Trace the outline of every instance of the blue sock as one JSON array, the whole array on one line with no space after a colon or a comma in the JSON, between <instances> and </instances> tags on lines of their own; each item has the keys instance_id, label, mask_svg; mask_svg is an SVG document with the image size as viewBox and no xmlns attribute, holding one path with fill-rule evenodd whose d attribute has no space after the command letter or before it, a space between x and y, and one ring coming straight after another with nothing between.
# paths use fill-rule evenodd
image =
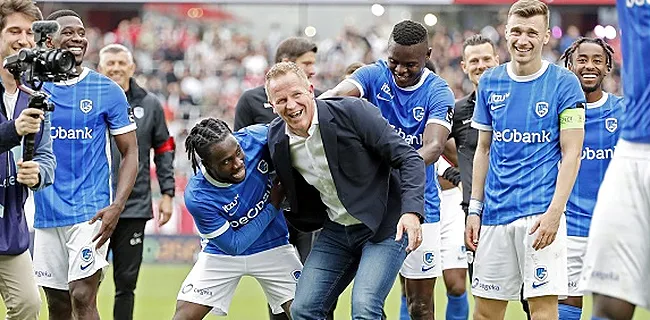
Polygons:
<instances>
[{"instance_id":1,"label":"blue sock","mask_svg":"<svg viewBox=\"0 0 650 320\"><path fill-rule=\"evenodd\" d=\"M447 320L467 320L469 312L469 306L466 292L459 296L455 296L447 294L448 302L447 300L446 317Z\"/></svg>"},{"instance_id":2,"label":"blue sock","mask_svg":"<svg viewBox=\"0 0 650 320\"><path fill-rule=\"evenodd\" d=\"M405 295L402 295L401 298L400 313L399 320L410 320L410 316L408 310L408 306L407 302L406 297Z\"/></svg>"},{"instance_id":3,"label":"blue sock","mask_svg":"<svg viewBox=\"0 0 650 320\"><path fill-rule=\"evenodd\" d=\"M592 316L591 320L607 320L609 319L593 316Z\"/></svg>"},{"instance_id":4,"label":"blue sock","mask_svg":"<svg viewBox=\"0 0 650 320\"><path fill-rule=\"evenodd\" d=\"M559 304L558 306L559 316L559 320L580 320L581 318L582 309L574 306L563 304Z\"/></svg>"}]
</instances>

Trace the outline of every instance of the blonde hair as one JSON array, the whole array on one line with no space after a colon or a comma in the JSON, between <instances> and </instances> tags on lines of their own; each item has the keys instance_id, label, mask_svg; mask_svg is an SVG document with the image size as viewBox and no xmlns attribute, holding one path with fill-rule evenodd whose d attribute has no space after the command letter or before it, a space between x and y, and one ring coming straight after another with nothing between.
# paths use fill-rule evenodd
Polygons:
<instances>
[{"instance_id":1,"label":"blonde hair","mask_svg":"<svg viewBox=\"0 0 650 320\"><path fill-rule=\"evenodd\" d=\"M270 70L266 73L265 78L265 88L268 100L271 101L269 89L269 85L272 80L276 79L291 73L295 74L308 88L310 83L304 71L293 62L281 62L272 66Z\"/></svg>"},{"instance_id":2,"label":"blonde hair","mask_svg":"<svg viewBox=\"0 0 650 320\"><path fill-rule=\"evenodd\" d=\"M545 3L538 0L519 0L512 5L509 10L508 15L509 19L513 14L524 18L528 18L539 15L543 15L546 23L546 27L548 28L550 23L549 18L549 11L548 7Z\"/></svg>"}]
</instances>

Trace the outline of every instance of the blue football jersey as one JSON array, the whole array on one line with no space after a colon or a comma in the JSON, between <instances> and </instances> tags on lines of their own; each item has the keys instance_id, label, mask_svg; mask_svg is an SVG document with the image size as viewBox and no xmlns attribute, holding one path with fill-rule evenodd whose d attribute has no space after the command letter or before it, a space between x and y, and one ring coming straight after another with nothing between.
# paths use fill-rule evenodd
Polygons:
<instances>
[{"instance_id":1,"label":"blue football jersey","mask_svg":"<svg viewBox=\"0 0 650 320\"><path fill-rule=\"evenodd\" d=\"M621 138L628 141L642 143L650 143L650 66L647 61L650 50L650 2L642 0L617 0L618 19L620 28L621 49L623 61L622 66L622 84L625 102L625 110L621 120Z\"/></svg>"},{"instance_id":2,"label":"blue football jersey","mask_svg":"<svg viewBox=\"0 0 650 320\"><path fill-rule=\"evenodd\" d=\"M55 111L51 113L51 128L49 133L53 142L53 151L57 160L54 184L34 194L36 208L34 226L38 228L60 227L88 221L100 210L112 202L112 191L110 177L110 163L111 159L109 139L109 135L120 135L137 129L135 123L129 113L129 105L123 90L113 80L85 67L79 77L60 83L47 83L42 87L50 96L50 100L55 106Z\"/></svg>"},{"instance_id":3,"label":"blue football jersey","mask_svg":"<svg viewBox=\"0 0 650 320\"><path fill-rule=\"evenodd\" d=\"M485 72L480 78L472 126L483 131L492 131L492 139L489 156L489 164L484 191L484 209L482 221L483 225L504 225L526 216L544 213L550 204L554 193L561 157L559 115L567 108L584 108L585 98L578 79L573 73L566 69L544 61L541 69L534 74L527 76L516 76L512 70L510 63L500 65Z\"/></svg>"},{"instance_id":4,"label":"blue football jersey","mask_svg":"<svg viewBox=\"0 0 650 320\"><path fill-rule=\"evenodd\" d=\"M383 116L404 140L417 150L423 146L423 136L426 125L432 123L439 124L450 130L455 102L453 93L446 82L428 69L424 69L419 82L411 87L401 88L395 82L392 73L384 60L380 60L373 64L365 66L357 70L348 80L360 89L361 96L379 108ZM439 185L434 165L429 165L426 169L427 179L425 189L425 221L431 223L440 221L440 212Z\"/></svg>"},{"instance_id":5,"label":"blue football jersey","mask_svg":"<svg viewBox=\"0 0 650 320\"><path fill-rule=\"evenodd\" d=\"M253 125L233 133L240 145L245 157L246 175L245 180L237 184L228 184L217 181L204 171L191 178L185 191L185 202L188 210L193 217L203 243L203 252L222 255L250 255L283 245L288 244L288 230L283 214L269 202L272 183L270 176L270 156L267 145L267 136L268 127L264 125Z\"/></svg>"},{"instance_id":6,"label":"blue football jersey","mask_svg":"<svg viewBox=\"0 0 650 320\"><path fill-rule=\"evenodd\" d=\"M581 164L575 184L567 204L566 212L567 232L569 236L580 236L585 238L588 234L592 215L596 202L598 191L603 179L608 165L613 155L616 143L619 137L620 130L618 124L623 112L623 99L614 95L605 93L599 101L592 103L587 103L585 119L585 135L583 147Z\"/></svg>"}]
</instances>

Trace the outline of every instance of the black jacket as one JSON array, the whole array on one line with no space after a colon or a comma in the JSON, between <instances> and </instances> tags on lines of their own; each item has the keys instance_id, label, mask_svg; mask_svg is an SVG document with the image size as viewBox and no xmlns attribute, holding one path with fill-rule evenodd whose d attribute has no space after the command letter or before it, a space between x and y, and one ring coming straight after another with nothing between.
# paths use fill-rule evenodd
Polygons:
<instances>
[{"instance_id":1,"label":"black jacket","mask_svg":"<svg viewBox=\"0 0 650 320\"><path fill-rule=\"evenodd\" d=\"M175 187L173 163L175 147L173 141L170 137L161 104L157 97L138 86L134 79L130 79L129 90L126 95L137 126L136 132L139 152L139 164L138 173L133 190L126 203L125 208L119 218L153 218L151 194L150 159L151 148L154 148L154 161L161 193L174 196ZM112 178L114 190L116 190L118 173L121 156L112 138Z\"/></svg>"},{"instance_id":2,"label":"black jacket","mask_svg":"<svg viewBox=\"0 0 650 320\"><path fill-rule=\"evenodd\" d=\"M463 200L461 205L466 212L470 198L472 185L471 182L472 178L473 160L477 145L478 135L478 130L471 127L471 123L475 105L475 92L474 92L456 101L452 129L450 136L454 138L456 145L463 192Z\"/></svg>"},{"instance_id":3,"label":"black jacket","mask_svg":"<svg viewBox=\"0 0 650 320\"><path fill-rule=\"evenodd\" d=\"M240 96L236 106L234 124L234 130L236 131L242 128L255 124L267 124L274 120L278 116L273 111L272 106L268 102L264 86L260 86L255 88L247 90ZM317 97L323 92L315 88L314 92L316 97Z\"/></svg>"},{"instance_id":4,"label":"black jacket","mask_svg":"<svg viewBox=\"0 0 650 320\"><path fill-rule=\"evenodd\" d=\"M404 213L415 213L423 217L425 172L424 162L420 155L395 132L381 115L378 109L365 100L346 97L342 98L316 99L319 121L319 128L329 166L339 199L350 214L372 230L374 235L372 240L379 241L395 234L398 219ZM309 231L321 228L328 217L318 191L306 182L296 169L292 167L289 145L289 138L285 131L285 123L279 117L270 124L268 136L269 149L277 174L287 193L292 210L284 215L290 223L299 230Z\"/></svg>"}]
</instances>

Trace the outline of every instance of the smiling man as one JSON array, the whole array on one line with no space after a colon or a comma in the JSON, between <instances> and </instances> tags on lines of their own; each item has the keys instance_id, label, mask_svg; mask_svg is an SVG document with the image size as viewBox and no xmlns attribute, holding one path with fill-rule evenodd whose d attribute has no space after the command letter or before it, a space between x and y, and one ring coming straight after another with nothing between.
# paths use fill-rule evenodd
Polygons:
<instances>
[{"instance_id":1,"label":"smiling man","mask_svg":"<svg viewBox=\"0 0 650 320\"><path fill-rule=\"evenodd\" d=\"M503 319L508 300L519 300L520 289L523 283L523 297L528 300L532 319L558 319L558 297L567 295L567 271L566 226L564 211L578 171L584 134L584 111L585 99L577 77L570 71L542 60L542 49L551 36L548 27L549 12L547 5L537 0L521 0L511 5L506 26L506 40L513 61L488 70L480 77L472 126L480 130L474 159L472 190L466 228L466 245L476 252L472 285L476 303L474 319Z\"/></svg>"},{"instance_id":2,"label":"smiling man","mask_svg":"<svg viewBox=\"0 0 650 320\"><path fill-rule=\"evenodd\" d=\"M291 224L306 231L322 229L306 262L297 289L292 311L293 319L324 319L338 297L353 279L351 319L381 319L384 302L407 253L420 245L422 233L420 225L424 204L424 164L421 156L396 133L373 105L363 99L349 98L314 99L314 90L303 70L292 63L283 62L273 66L266 75L265 87L270 103L281 119L274 120L269 127L269 147L277 174L286 190L292 211L284 215Z\"/></svg>"},{"instance_id":3,"label":"smiling man","mask_svg":"<svg viewBox=\"0 0 650 320\"><path fill-rule=\"evenodd\" d=\"M244 276L250 276L257 279L265 293L273 314L289 312L302 267L295 250L288 240L288 230L280 205L285 196L281 185L271 181L272 168L267 143L268 126L253 125L233 133L223 120L209 118L202 121L192 129L186 140L185 145L194 170L201 169L190 180L185 191L185 203L194 220L202 240L202 249L196 262L180 289L174 320L202 320L209 311L222 316L227 315L230 303L240 280Z\"/></svg>"},{"instance_id":4,"label":"smiling man","mask_svg":"<svg viewBox=\"0 0 650 320\"><path fill-rule=\"evenodd\" d=\"M115 319L131 320L133 316L134 295L142 258L145 224L155 215L152 208L151 189L150 155L153 148L156 173L161 195L156 214L159 226L163 225L171 218L175 186L173 165L175 146L173 138L169 134L162 106L157 97L139 86L133 78L136 67L129 49L119 44L111 44L100 49L98 71L115 81L124 90L132 110L137 127L136 133L139 153L139 168L135 184L110 240L109 249L113 254L115 293L115 299L113 315ZM112 182L115 187L119 181L118 175L121 159L117 146L112 139Z\"/></svg>"},{"instance_id":5,"label":"smiling man","mask_svg":"<svg viewBox=\"0 0 650 320\"><path fill-rule=\"evenodd\" d=\"M424 26L411 20L405 20L395 25L390 36L388 48L388 58L356 70L350 77L319 97L338 96L348 96L363 97L377 107L399 135L423 157L426 166L425 221L423 225L423 244L415 251L408 255L400 272L404 279L405 298L402 305L408 305L408 314L402 311L402 318L433 319L433 295L436 278L443 274L448 294L447 319L468 319L468 304L465 292L467 262L463 242L463 219L458 219L444 228L440 218L440 200L438 192L439 186L434 164L442 153L450 130L454 103L453 93L445 81L425 67L432 50L428 43L428 32Z\"/></svg>"},{"instance_id":6,"label":"smiling man","mask_svg":"<svg viewBox=\"0 0 650 320\"><path fill-rule=\"evenodd\" d=\"M623 115L623 98L603 91L602 82L611 70L613 62L613 49L601 39L593 38L581 38L573 43L564 53L561 59L565 60L565 66L577 75L587 99L585 134L581 165L573 190L567 204L566 214L567 232L568 279L569 297L559 302L559 320L579 320L582 312L582 293L579 289L580 279L593 211L595 206L599 188L603 180L607 168L614 154L614 149L619 137L618 121Z\"/></svg>"},{"instance_id":7,"label":"smiling man","mask_svg":"<svg viewBox=\"0 0 650 320\"><path fill-rule=\"evenodd\" d=\"M6 320L33 320L38 319L41 303L40 295L35 280L29 248L30 236L24 208L28 195L28 189L37 190L48 186L53 182L56 163L52 148L52 141L49 135L49 115L38 109L28 107L29 95L19 90L12 74L3 68L0 72L1 83L0 90L0 169L0 236L0 293L7 308ZM34 34L31 28L32 22L42 19L41 12L31 0L7 0L0 3L0 60L17 53L22 49L34 47ZM35 147L33 161L19 161L22 156L21 139L27 134L35 134L34 139Z\"/></svg>"},{"instance_id":8,"label":"smiling man","mask_svg":"<svg viewBox=\"0 0 650 320\"><path fill-rule=\"evenodd\" d=\"M39 285L43 287L47 298L50 319L99 319L96 298L101 275L108 265L106 258L108 242L131 191L137 174L138 154L135 131L136 127L128 113L129 108L127 100L121 88L107 77L81 66L88 42L83 22L76 12L69 10L60 10L51 14L47 19L57 21L61 28L47 41L50 47L69 50L74 54L76 63L76 76L60 83L45 83L42 89L50 95L50 101L56 106L51 118L52 128L53 148L57 161L55 175L57 179L53 185L35 193L35 218L34 267ZM118 176L117 190L113 194L110 179L110 149L107 143L108 134L113 136L123 160Z\"/></svg>"}]
</instances>

